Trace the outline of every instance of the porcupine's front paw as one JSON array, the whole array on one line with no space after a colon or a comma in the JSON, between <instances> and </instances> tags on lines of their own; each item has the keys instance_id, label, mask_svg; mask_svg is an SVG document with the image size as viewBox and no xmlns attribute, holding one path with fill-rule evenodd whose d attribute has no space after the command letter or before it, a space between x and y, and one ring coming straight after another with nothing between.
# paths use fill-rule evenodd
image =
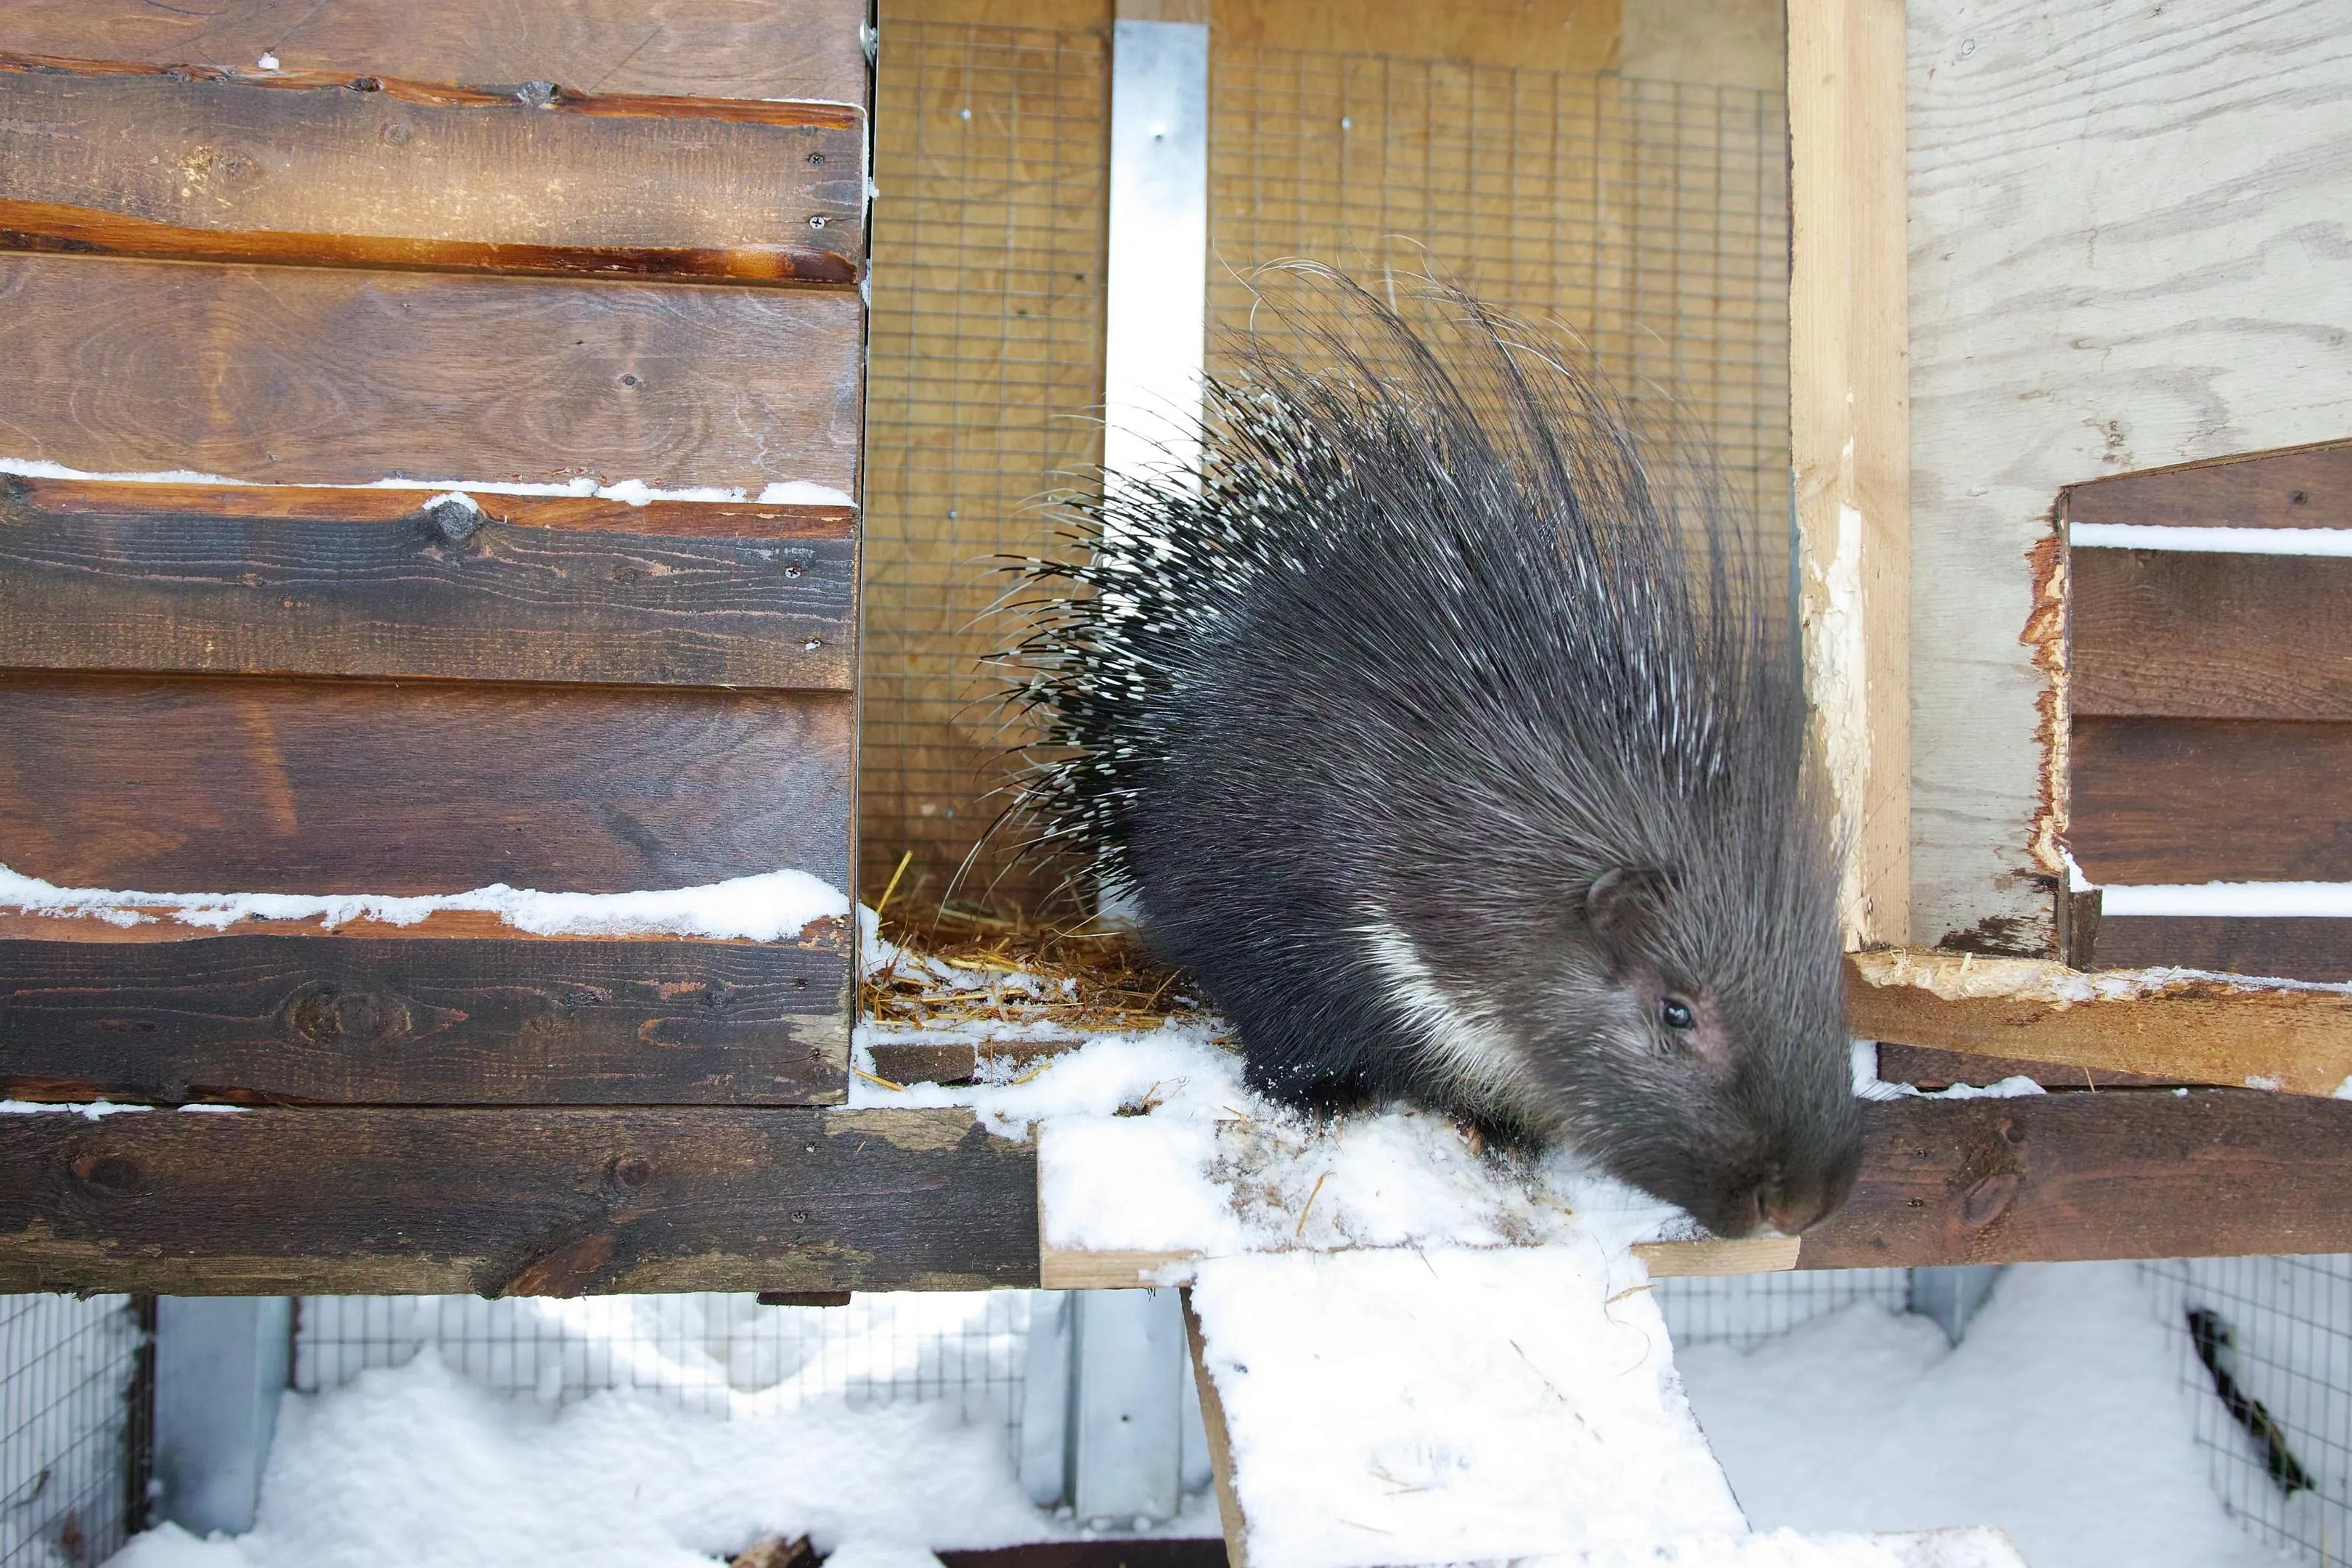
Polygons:
<instances>
[{"instance_id":1,"label":"porcupine's front paw","mask_svg":"<svg viewBox=\"0 0 2352 1568\"><path fill-rule=\"evenodd\" d=\"M1370 1101L1366 1087L1354 1072L1333 1073L1313 1063L1270 1062L1253 1054L1244 1063L1244 1082L1258 1094L1318 1116L1328 1116L1364 1107Z\"/></svg>"}]
</instances>

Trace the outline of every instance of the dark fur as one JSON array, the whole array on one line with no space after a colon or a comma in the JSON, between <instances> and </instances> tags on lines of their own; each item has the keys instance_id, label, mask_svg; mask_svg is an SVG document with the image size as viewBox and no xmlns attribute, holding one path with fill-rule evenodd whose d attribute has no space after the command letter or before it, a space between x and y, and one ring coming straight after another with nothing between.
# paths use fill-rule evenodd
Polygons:
<instances>
[{"instance_id":1,"label":"dark fur","mask_svg":"<svg viewBox=\"0 0 2352 1568\"><path fill-rule=\"evenodd\" d=\"M1089 851L1109 885L1139 900L1147 936L1238 1025L1255 1087L1305 1105L1396 1095L1451 1110L1522 1143L1567 1143L1727 1236L1809 1225L1843 1198L1858 1160L1835 904L1836 859L1806 753L1806 707L1792 640L1786 558L1744 549L1717 484L1685 465L1650 465L1620 408L1590 379L1454 291L1429 289L1402 313L1319 271L1291 354L1262 337L1240 346L1246 373L1209 390L1201 489L1173 476L1119 489L1087 512L1089 555L1080 565L1029 564L1055 591L1034 606L1017 697L1045 727L1023 802L1047 839ZM1441 1037L1496 1069L1465 1073ZM1694 1028L1668 1028L1668 998L1688 1002Z\"/></svg>"}]
</instances>

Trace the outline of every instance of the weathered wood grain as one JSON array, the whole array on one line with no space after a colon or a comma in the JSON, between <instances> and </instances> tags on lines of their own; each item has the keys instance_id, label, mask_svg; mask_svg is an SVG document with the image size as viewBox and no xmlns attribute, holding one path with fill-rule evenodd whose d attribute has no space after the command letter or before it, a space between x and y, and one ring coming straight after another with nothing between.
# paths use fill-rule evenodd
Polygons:
<instances>
[{"instance_id":1,"label":"weathered wood grain","mask_svg":"<svg viewBox=\"0 0 2352 1568\"><path fill-rule=\"evenodd\" d=\"M2331 982L2352 981L2352 919L2328 918L2103 917L2094 959L2102 967L2131 968L2169 966L2227 973Z\"/></svg>"},{"instance_id":2,"label":"weathered wood grain","mask_svg":"<svg viewBox=\"0 0 2352 1568\"><path fill-rule=\"evenodd\" d=\"M856 549L852 528L790 542L529 527L499 520L499 497L473 506L414 491L311 492L303 517L252 516L238 503L265 490L218 489L200 510L157 507L142 491L182 486L107 486L117 504L49 511L31 482L0 475L0 667L580 681L739 687L850 689L854 669ZM351 503L336 516L328 497Z\"/></svg>"},{"instance_id":3,"label":"weathered wood grain","mask_svg":"<svg viewBox=\"0 0 2352 1568\"><path fill-rule=\"evenodd\" d=\"M1864 1174L1847 1205L1802 1239L1800 1269L2346 1251L2352 1249L2352 1103L2216 1089L2179 1092L2158 1089L1954 1102L1908 1100L1869 1105Z\"/></svg>"},{"instance_id":4,"label":"weathered wood grain","mask_svg":"<svg viewBox=\"0 0 2352 1568\"><path fill-rule=\"evenodd\" d=\"M1883 1081L1933 1091L1961 1083L1977 1086L1993 1085L2011 1077L2024 1076L2051 1088L2067 1091L2171 1086L2182 1081L2155 1075L2057 1064L1887 1042L1877 1045L1878 1075ZM2237 1080L2225 1086L2241 1086Z\"/></svg>"},{"instance_id":5,"label":"weathered wood grain","mask_svg":"<svg viewBox=\"0 0 2352 1568\"><path fill-rule=\"evenodd\" d=\"M226 260L855 286L864 253L863 115L845 108L696 99L613 99L544 90L486 93L367 76L279 73L261 75L45 61L0 55L0 163L9 173L0 202L0 246L22 248Z\"/></svg>"},{"instance_id":6,"label":"weathered wood grain","mask_svg":"<svg viewBox=\"0 0 2352 1568\"><path fill-rule=\"evenodd\" d=\"M2052 513L2062 489L2105 475L2343 437L2352 427L2352 380L2343 373L2343 323L2352 319L2352 275L2332 247L2344 220L2340 148L2352 125L2352 33L2298 0L2263 0L2192 13L2118 0L1969 0L1909 9L1909 110L1914 941L1964 940L2049 954L2063 820L2063 729L2047 640L2020 636L2047 618L2034 551L2054 538Z\"/></svg>"},{"instance_id":7,"label":"weathered wood grain","mask_svg":"<svg viewBox=\"0 0 2352 1568\"><path fill-rule=\"evenodd\" d=\"M2066 517L2070 522L2171 526L2221 526L2242 528L2352 528L2352 442L2339 441L2284 451L2227 456L2191 465L2110 476L2069 487L2066 493Z\"/></svg>"},{"instance_id":8,"label":"weathered wood grain","mask_svg":"<svg viewBox=\"0 0 2352 1568\"><path fill-rule=\"evenodd\" d=\"M2153 1082L2254 1085L2304 1094L2331 1096L2352 1073L2352 1001L2337 993L2173 975L2168 971L2085 976L2053 963L1947 953L1881 951L1849 957L1848 1026L1858 1038L1882 1040L1882 1051L1909 1044L2006 1061L2041 1063L2030 1075L2070 1088L2082 1084L2082 1073L2143 1074Z\"/></svg>"},{"instance_id":9,"label":"weathered wood grain","mask_svg":"<svg viewBox=\"0 0 2352 1568\"><path fill-rule=\"evenodd\" d=\"M822 290L637 285L16 255L0 256L0 353L12 368L0 388L0 454L98 474L193 471L266 483L365 484L383 479L566 482L582 474L665 487L729 486L757 494L771 482L800 480L856 494L863 309L855 293Z\"/></svg>"},{"instance_id":10,"label":"weathered wood grain","mask_svg":"<svg viewBox=\"0 0 2352 1568\"><path fill-rule=\"evenodd\" d=\"M847 943L839 932L805 945L666 940L456 940L233 935L163 944L0 941L0 1095L30 1100L311 1102L391 1104L539 1103L790 1104L838 1103L845 1095L849 1006Z\"/></svg>"},{"instance_id":11,"label":"weathered wood grain","mask_svg":"<svg viewBox=\"0 0 2352 1568\"><path fill-rule=\"evenodd\" d=\"M2081 716L2072 725L2070 848L2093 882L2123 883L2352 880L2352 724Z\"/></svg>"},{"instance_id":12,"label":"weathered wood grain","mask_svg":"<svg viewBox=\"0 0 2352 1568\"><path fill-rule=\"evenodd\" d=\"M1911 938L1909 403L1906 379L1905 18L1902 0L1790 0L1788 38L1790 216L1790 376L1801 618L1808 692L1847 860L1840 891L1847 946L1906 944Z\"/></svg>"},{"instance_id":13,"label":"weathered wood grain","mask_svg":"<svg viewBox=\"0 0 2352 1568\"><path fill-rule=\"evenodd\" d=\"M2074 716L2149 716L2248 719L2352 721L2352 559L2090 549L2072 551L2070 614L2071 709Z\"/></svg>"},{"instance_id":14,"label":"weathered wood grain","mask_svg":"<svg viewBox=\"0 0 2352 1568\"><path fill-rule=\"evenodd\" d=\"M992 1138L962 1111L269 1109L204 1115L163 1110L87 1121L73 1113L0 1117L0 1288L192 1293L441 1293L564 1295L647 1291L963 1289L1034 1285L1037 1267L1034 1145Z\"/></svg>"},{"instance_id":15,"label":"weathered wood grain","mask_svg":"<svg viewBox=\"0 0 2352 1568\"><path fill-rule=\"evenodd\" d=\"M2352 1078L2352 996L2331 990L2181 976L2168 970L2084 975L2053 962L1938 952L1877 951L1848 956L1848 1028L1859 1039L2043 1062L2067 1068L2142 1072L2170 1082L2260 1086L2304 1095L2332 1096Z\"/></svg>"},{"instance_id":16,"label":"weathered wood grain","mask_svg":"<svg viewBox=\"0 0 2352 1568\"><path fill-rule=\"evenodd\" d=\"M183 0L163 6L134 0L15 0L0 44L24 52L85 59L251 69L268 54L287 70L369 74L437 82L515 84L545 79L589 92L866 102L867 71L860 35L866 14L863 0L798 0L787 6L733 0L567 0L562 5L468 5L391 0Z\"/></svg>"},{"instance_id":17,"label":"weathered wood grain","mask_svg":"<svg viewBox=\"0 0 2352 1568\"><path fill-rule=\"evenodd\" d=\"M847 696L821 693L757 695L647 688L109 676L16 672L0 678L0 862L55 884L163 892L455 893L496 883L550 891L613 892L695 885L791 867L846 888L853 714Z\"/></svg>"}]
</instances>

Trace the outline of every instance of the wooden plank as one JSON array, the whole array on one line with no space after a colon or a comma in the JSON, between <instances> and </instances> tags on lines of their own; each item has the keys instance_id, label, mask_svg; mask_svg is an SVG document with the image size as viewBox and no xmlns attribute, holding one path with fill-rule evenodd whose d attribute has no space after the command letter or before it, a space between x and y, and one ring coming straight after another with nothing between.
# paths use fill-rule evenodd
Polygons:
<instances>
[{"instance_id":1,"label":"wooden plank","mask_svg":"<svg viewBox=\"0 0 2352 1568\"><path fill-rule=\"evenodd\" d=\"M2352 528L2352 442L2337 441L2283 451L2234 455L2198 463L2114 476L2071 486L2066 493L2066 516L2070 522L2155 526L2221 526L2242 528Z\"/></svg>"},{"instance_id":2,"label":"wooden plank","mask_svg":"<svg viewBox=\"0 0 2352 1568\"><path fill-rule=\"evenodd\" d=\"M1189 1288L1179 1293L1186 1327L1190 1364L1201 1409L1226 1560L1229 1568L1247 1568L1247 1523L1234 1487L1234 1470L1230 1431L1215 1381L1206 1365L1204 1339L1200 1321L1193 1308Z\"/></svg>"},{"instance_id":3,"label":"wooden plank","mask_svg":"<svg viewBox=\"0 0 2352 1568\"><path fill-rule=\"evenodd\" d=\"M2105 883L2352 880L2352 724L2081 716L2072 726L2070 847L2091 881Z\"/></svg>"},{"instance_id":4,"label":"wooden plank","mask_svg":"<svg viewBox=\"0 0 2352 1568\"><path fill-rule=\"evenodd\" d=\"M2171 966L2217 972L2338 983L2352 981L2352 920L2335 918L2102 917L2095 960L2103 967L2134 968Z\"/></svg>"},{"instance_id":5,"label":"wooden plank","mask_svg":"<svg viewBox=\"0 0 2352 1568\"><path fill-rule=\"evenodd\" d=\"M2052 962L1936 952L1890 951L1849 956L1848 1027L1857 1038L2081 1068L2143 1072L2172 1082L2256 1085L2301 1095L2333 1096L2352 1080L2352 995L2336 991L2178 977L2166 970L2086 976Z\"/></svg>"},{"instance_id":6,"label":"wooden plank","mask_svg":"<svg viewBox=\"0 0 2352 1568\"><path fill-rule=\"evenodd\" d=\"M1304 5L1289 0L1213 0L1213 4L1157 0L1139 11L1130 0L1121 0L1119 16L1208 22L1223 37L1218 47L1368 54L1461 64L1500 65L1538 71L1595 74L1617 65L1620 0L1557 0L1539 7L1514 0L1478 0L1441 7L1394 5L1385 0L1329 0Z\"/></svg>"},{"instance_id":7,"label":"wooden plank","mask_svg":"<svg viewBox=\"0 0 2352 1568\"><path fill-rule=\"evenodd\" d=\"M0 208L0 246L201 259L855 286L864 253L863 114L837 106L477 90L351 74L230 72L0 57L0 162L10 173Z\"/></svg>"},{"instance_id":8,"label":"wooden plank","mask_svg":"<svg viewBox=\"0 0 2352 1568\"><path fill-rule=\"evenodd\" d=\"M0 352L14 368L0 393L0 456L45 460L90 474L191 471L268 483L367 484L387 476L563 483L583 475L666 487L734 486L756 495L771 483L803 480L853 497L857 486L863 310L856 294L821 290L655 286L19 255L0 256Z\"/></svg>"},{"instance_id":9,"label":"wooden plank","mask_svg":"<svg viewBox=\"0 0 2352 1568\"><path fill-rule=\"evenodd\" d=\"M1785 1270L1798 1266L1798 1239L1773 1236L1728 1240L1712 1239L1635 1244L1633 1249L1654 1278L1712 1277ZM1041 1252L1039 1279L1047 1289L1123 1289L1159 1286L1171 1274L1189 1278L1189 1265L1199 1260L1197 1253L1123 1249L1083 1250L1046 1247Z\"/></svg>"},{"instance_id":10,"label":"wooden plank","mask_svg":"<svg viewBox=\"0 0 2352 1568\"><path fill-rule=\"evenodd\" d=\"M559 1295L656 1291L812 1291L1022 1287L1036 1284L1034 1145L993 1138L962 1111L272 1109L206 1115L161 1111L89 1121L71 1113L0 1116L0 1289L167 1291L173 1293L451 1293Z\"/></svg>"},{"instance_id":11,"label":"wooden plank","mask_svg":"<svg viewBox=\"0 0 2352 1568\"><path fill-rule=\"evenodd\" d=\"M836 508L825 533L791 518L792 541L628 532L625 516L599 529L546 528L502 520L499 497L467 505L412 491L310 491L301 517L269 517L271 490L217 488L196 508L181 504L188 487L129 484L74 486L108 495L62 511L43 506L42 483L0 475L0 667L467 678L849 690L854 668L856 545L850 515ZM715 533L733 521L711 509L703 525Z\"/></svg>"},{"instance_id":12,"label":"wooden plank","mask_svg":"<svg viewBox=\"0 0 2352 1568\"><path fill-rule=\"evenodd\" d=\"M2338 722L2352 720L2352 559L2101 549L2075 549L2071 558L2070 647L2072 714L2085 716L2146 716Z\"/></svg>"},{"instance_id":13,"label":"wooden plank","mask_svg":"<svg viewBox=\"0 0 2352 1568\"><path fill-rule=\"evenodd\" d=\"M866 102L866 62L861 43L865 0L795 0L792 5L744 5L723 0L568 0L560 6L473 6L408 0L346 0L323 7L310 0L191 0L162 6L133 0L14 0L2 43L26 52L85 59L250 69L267 54L287 70L382 75L426 81L512 84L542 79L596 93L829 100L856 105Z\"/></svg>"},{"instance_id":14,"label":"wooden plank","mask_svg":"<svg viewBox=\"0 0 2352 1568\"><path fill-rule=\"evenodd\" d=\"M58 885L172 892L448 894L490 884L593 893L689 886L791 867L846 888L853 711L841 694L737 694L637 688L177 678L10 673L0 674L0 852L10 869Z\"/></svg>"},{"instance_id":15,"label":"wooden plank","mask_svg":"<svg viewBox=\"0 0 2352 1568\"><path fill-rule=\"evenodd\" d=\"M2062 1091L2174 1086L2179 1080L2114 1070L2061 1066L2053 1063L1881 1041L1877 1046L1879 1079L1934 1092L1959 1083L1985 1087L2019 1075Z\"/></svg>"},{"instance_id":16,"label":"wooden plank","mask_svg":"<svg viewBox=\"0 0 2352 1568\"><path fill-rule=\"evenodd\" d=\"M2053 659L2053 506L2063 489L2102 476L2343 437L2352 427L2352 395L2334 353L2284 347L2331 343L2352 313L2352 272L2302 239L2343 207L2339 151L2352 125L2342 25L2290 0L2190 14L2118 0L1972 0L1969 5L1909 7L1913 581L1914 940L2050 956L2065 819L2063 663Z\"/></svg>"},{"instance_id":17,"label":"wooden plank","mask_svg":"<svg viewBox=\"0 0 2352 1568\"><path fill-rule=\"evenodd\" d=\"M1799 1268L1910 1266L2040 1260L2333 1252L2352 1249L2352 1103L2221 1090L2138 1090L1958 1102L1899 1101L1869 1106L1864 1175L1844 1207L1803 1239Z\"/></svg>"},{"instance_id":18,"label":"wooden plank","mask_svg":"<svg viewBox=\"0 0 2352 1568\"><path fill-rule=\"evenodd\" d=\"M1788 8L1791 240L1790 375L1803 633L1808 682L1839 824L1850 852L1842 895L1848 946L1905 944L1910 936L1909 416L1904 347L1907 340L1905 19L1902 0L1792 0Z\"/></svg>"},{"instance_id":19,"label":"wooden plank","mask_svg":"<svg viewBox=\"0 0 2352 1568\"><path fill-rule=\"evenodd\" d=\"M839 1103L846 1087L849 964L845 939L838 930L804 945L669 940L451 940L230 935L167 944L0 941L0 1095L25 1100L279 1101L394 1104L541 1103L792 1104Z\"/></svg>"}]
</instances>

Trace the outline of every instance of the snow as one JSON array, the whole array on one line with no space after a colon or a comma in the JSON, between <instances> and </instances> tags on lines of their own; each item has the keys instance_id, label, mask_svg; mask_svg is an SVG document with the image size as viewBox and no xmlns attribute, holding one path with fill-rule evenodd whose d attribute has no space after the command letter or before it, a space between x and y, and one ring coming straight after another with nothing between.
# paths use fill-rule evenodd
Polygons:
<instances>
[{"instance_id":1,"label":"snow","mask_svg":"<svg viewBox=\"0 0 2352 1568\"><path fill-rule=\"evenodd\" d=\"M2212 883L2194 884L2105 884L2102 889L2102 915L2141 916L2222 916L2246 918L2320 917L2352 918L2352 883L2282 882L2274 883Z\"/></svg>"},{"instance_id":2,"label":"snow","mask_svg":"<svg viewBox=\"0 0 2352 1568\"><path fill-rule=\"evenodd\" d=\"M1546 1242L1629 1244L1698 1233L1680 1210L1593 1172L1564 1155L1538 1162L1501 1159L1474 1151L1452 1117L1395 1106L1318 1122L1255 1094L1242 1083L1240 1055L1220 1043L1222 1023L1192 1019L1139 1033L1102 1036L1013 1077L995 1066L992 1082L887 1088L868 1078L852 1079L852 1108L968 1106L1000 1136L1037 1139L1045 1242L1055 1249L1210 1255L1294 1249L1522 1246ZM951 1032L867 1028L856 1031L856 1065L871 1072L870 1046L881 1040L941 1041Z\"/></svg>"},{"instance_id":3,"label":"snow","mask_svg":"<svg viewBox=\"0 0 2352 1568\"><path fill-rule=\"evenodd\" d=\"M272 485L278 488L357 488L450 492L470 501L470 493L529 497L598 497L640 507L655 502L741 503L748 494L743 486L659 487L635 477L606 483L590 475L562 482L478 481L390 476L352 486L314 484ZM262 482L189 470L127 472L85 472L49 461L0 457L0 472L26 477L111 482L250 486ZM769 482L759 495L758 504L855 507L854 499L839 489L807 480Z\"/></svg>"},{"instance_id":4,"label":"snow","mask_svg":"<svg viewBox=\"0 0 2352 1568\"><path fill-rule=\"evenodd\" d=\"M2176 1375L2175 1351L2132 1264L2028 1264L2011 1267L1956 1350L1934 1323L1865 1301L1819 1318L1746 1352L1722 1345L1685 1346L1678 1358L1691 1404L1753 1523L1807 1531L1897 1531L1988 1521L2006 1528L2032 1568L2275 1568L2282 1560L2234 1527L2212 1490Z\"/></svg>"},{"instance_id":5,"label":"snow","mask_svg":"<svg viewBox=\"0 0 2352 1568\"><path fill-rule=\"evenodd\" d=\"M2024 1568L2011 1544L1990 1529L1943 1532L1934 1536L1865 1537L1857 1535L1804 1536L1786 1531L1737 1537L1691 1539L1654 1547L1610 1547L1571 1556L1545 1555L1522 1560L1512 1568Z\"/></svg>"},{"instance_id":6,"label":"snow","mask_svg":"<svg viewBox=\"0 0 2352 1568\"><path fill-rule=\"evenodd\" d=\"M1488 1559L1744 1532L1745 1521L1684 1401L1664 1324L1637 1260L1594 1245L1524 1249L1266 1254L1202 1261L1192 1296L1232 1442L1236 1490L1253 1560L1295 1568Z\"/></svg>"},{"instance_id":7,"label":"snow","mask_svg":"<svg viewBox=\"0 0 2352 1568\"><path fill-rule=\"evenodd\" d=\"M317 1396L286 1396L252 1532L203 1542L172 1526L144 1533L110 1561L117 1568L707 1568L766 1533L805 1534L838 1565L926 1564L927 1551L1084 1537L1086 1531L1029 1505L1013 1478L1001 1426L961 1423L952 1406L931 1401L856 1411L835 1402L720 1421L636 1392L607 1391L552 1412L528 1399L500 1398L456 1375L429 1349L403 1368L366 1371L347 1387ZM1214 1535L1213 1520L1198 1501L1178 1523L1192 1535Z\"/></svg>"},{"instance_id":8,"label":"snow","mask_svg":"<svg viewBox=\"0 0 2352 1568\"><path fill-rule=\"evenodd\" d=\"M2079 523L2069 526L2067 538L2072 548L2138 549L2212 553L2242 553L2287 556L2352 556L2352 528L2294 528Z\"/></svg>"},{"instance_id":9,"label":"snow","mask_svg":"<svg viewBox=\"0 0 2352 1568\"><path fill-rule=\"evenodd\" d=\"M816 920L845 917L850 904L844 893L803 871L782 870L692 887L612 894L548 893L498 883L461 893L428 895L170 893L60 887L0 865L0 908L29 915L97 919L120 927L148 924L166 916L181 924L218 931L247 920L319 921L326 929L362 919L407 927L443 911L488 912L520 932L564 936L663 934L766 941L793 940Z\"/></svg>"}]
</instances>

